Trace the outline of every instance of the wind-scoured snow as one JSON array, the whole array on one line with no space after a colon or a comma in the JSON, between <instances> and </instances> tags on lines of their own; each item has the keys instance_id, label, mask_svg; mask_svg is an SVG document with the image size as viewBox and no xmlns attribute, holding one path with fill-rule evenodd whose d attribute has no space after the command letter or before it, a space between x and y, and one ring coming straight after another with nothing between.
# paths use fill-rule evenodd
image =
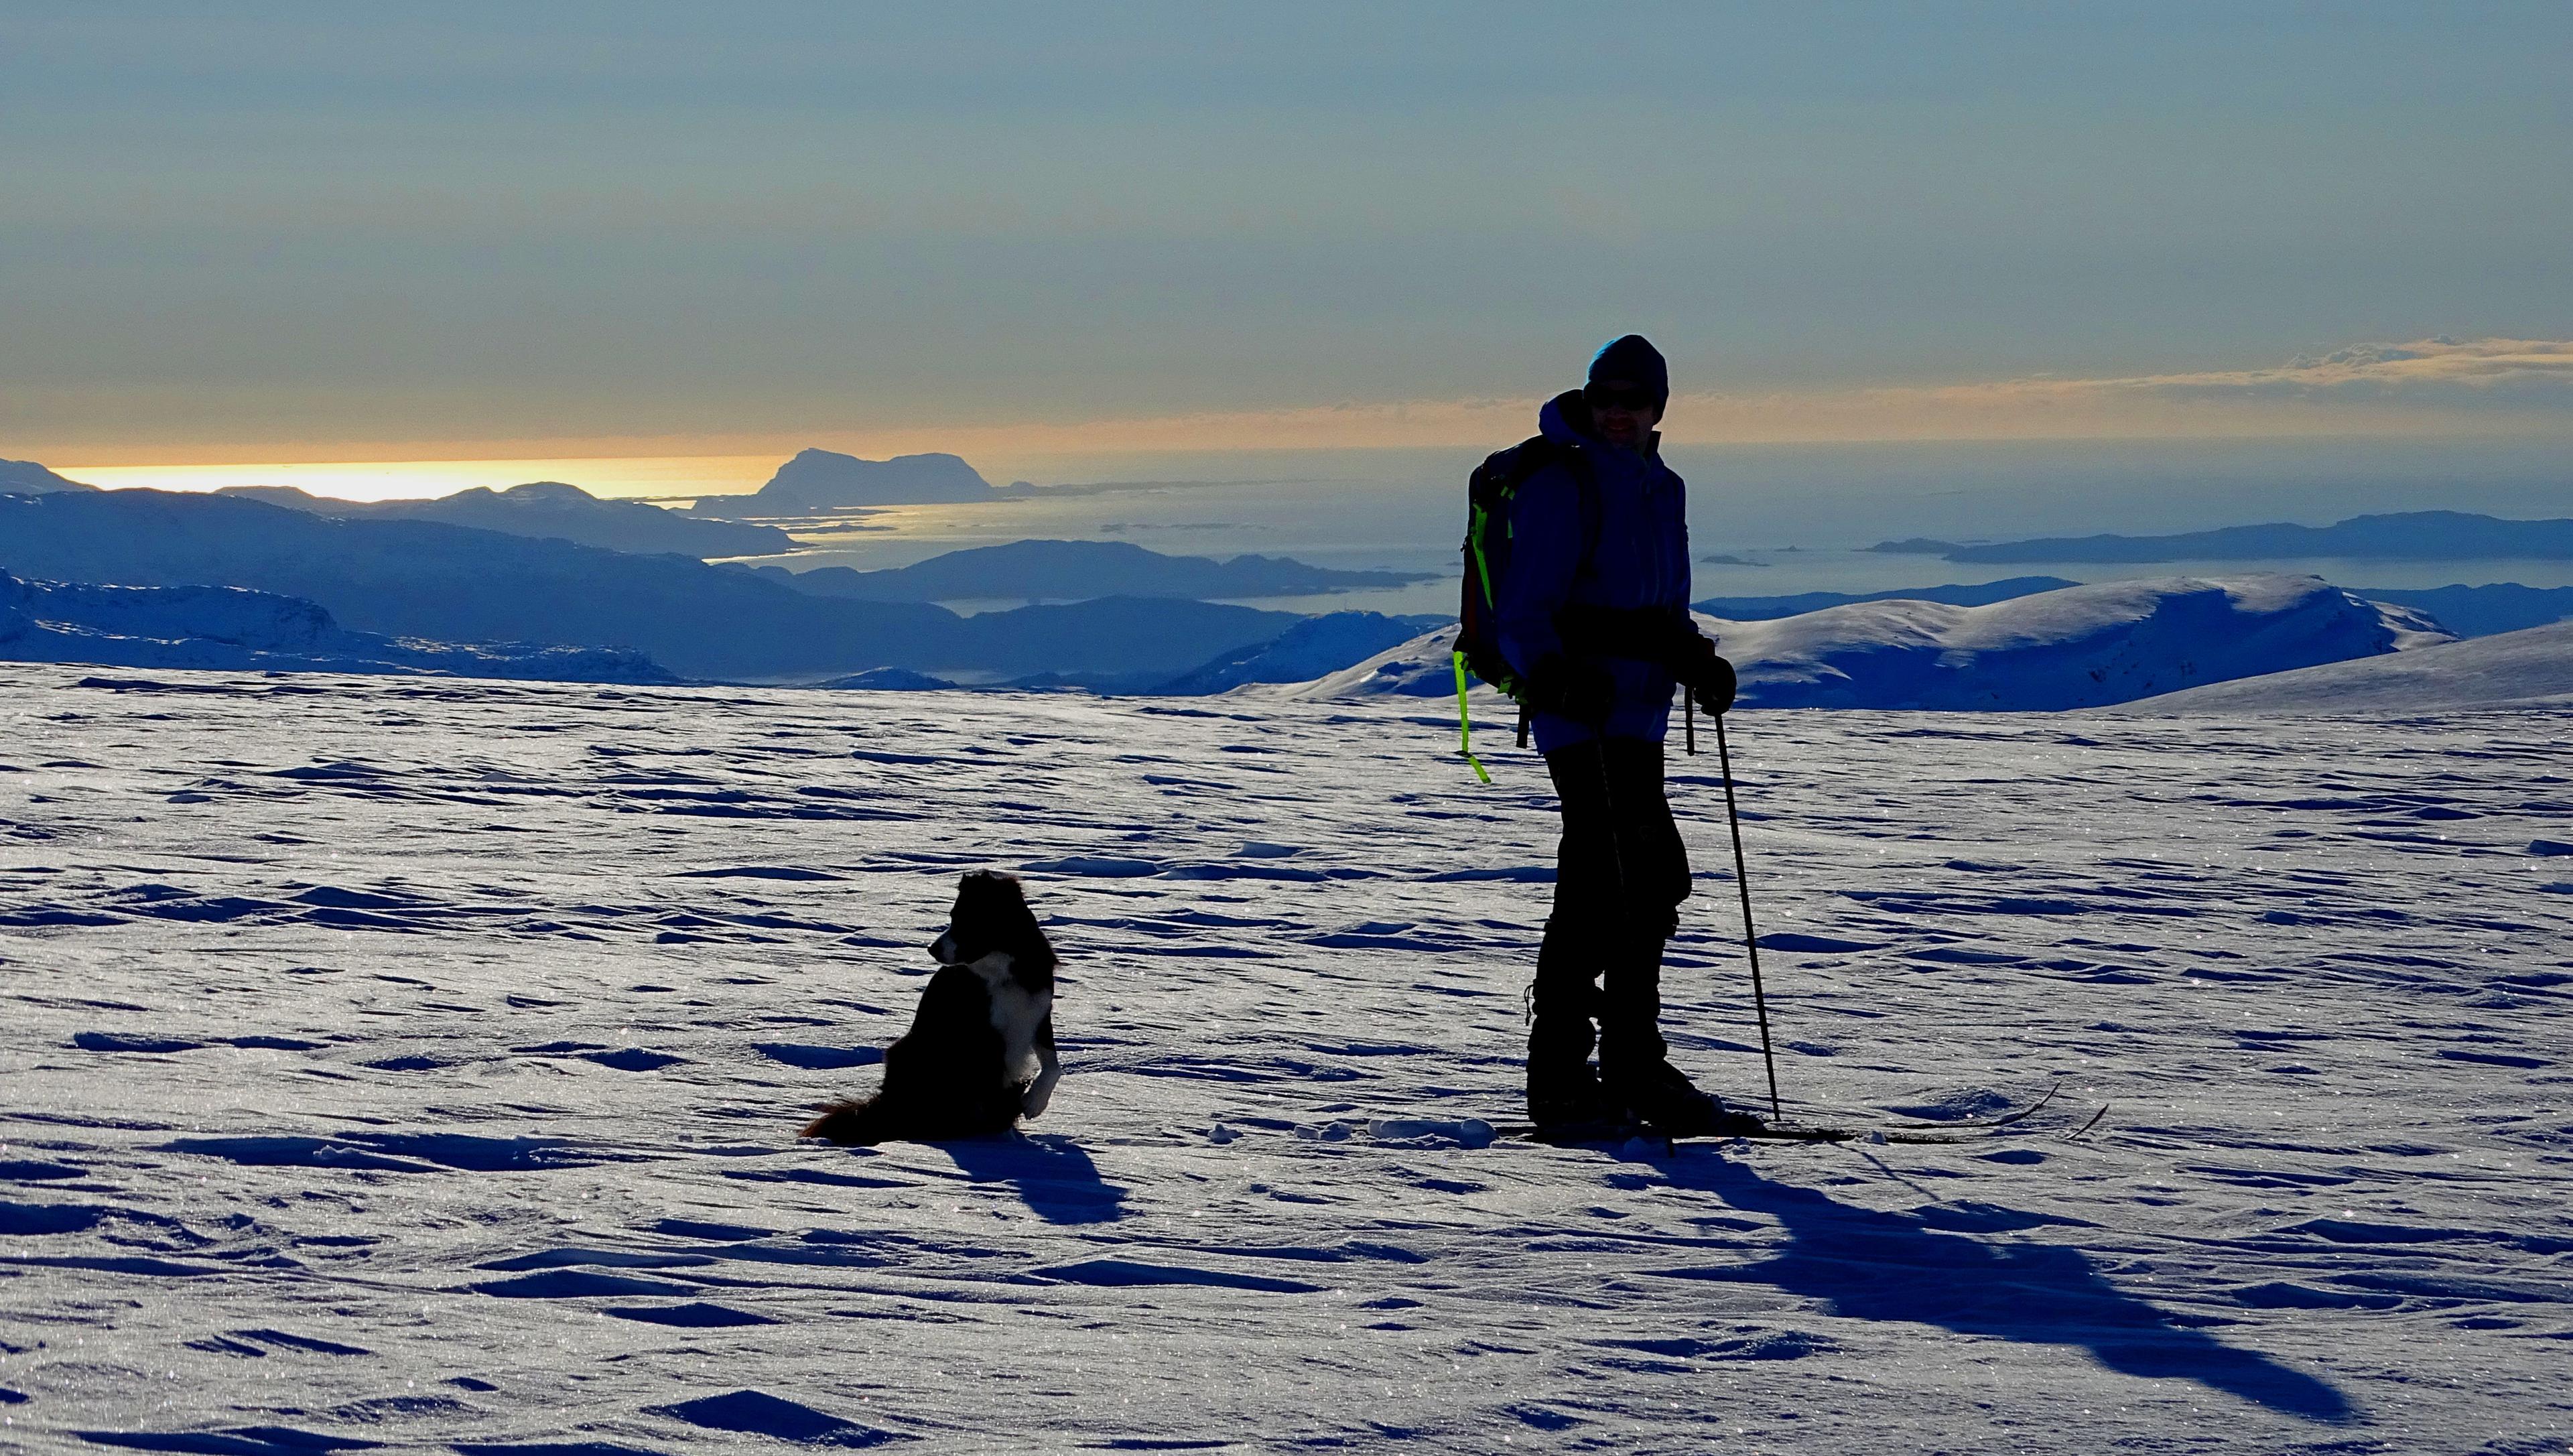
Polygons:
<instances>
[{"instance_id":1,"label":"wind-scoured snow","mask_svg":"<svg viewBox=\"0 0 2573 1456\"><path fill-rule=\"evenodd\" d=\"M2188 690L2137 705L2137 711L2184 713L2430 713L2552 700L2573 703L2573 621L2425 648L2419 651L2329 664Z\"/></svg>"},{"instance_id":2,"label":"wind-scoured snow","mask_svg":"<svg viewBox=\"0 0 2573 1456\"><path fill-rule=\"evenodd\" d=\"M50 1450L666 1452L887 1444L913 1450L2535 1453L2571 1433L2567 1067L2573 1063L2573 716L2514 712L2392 722L1858 713L1738 716L1733 729L1788 1110L1801 1117L1958 1119L2064 1091L2017 1134L1943 1145L1549 1148L1483 1136L1517 1111L1522 1003L1556 831L1541 764L1496 743L1485 789L1452 757L1449 719L1416 703L1170 703L164 673L109 682L25 665L0 669L0 1441ZM1024 1138L846 1151L792 1140L813 1104L872 1087L877 1054L906 1024L960 871L1018 867L1063 956L1064 1086ZM1675 758L1671 787L1700 877L1664 982L1676 1058L1744 1102L1761 1087L1712 766Z\"/></svg>"},{"instance_id":3,"label":"wind-scoured snow","mask_svg":"<svg viewBox=\"0 0 2573 1456\"><path fill-rule=\"evenodd\" d=\"M1742 706L2021 711L2103 706L2230 679L2412 648L2452 639L2432 622L2402 608L2371 602L2308 576L2257 575L2216 579L2170 578L2073 586L1971 607L1915 600L1864 601L1773 620L1737 623L1699 615L1699 624L1738 669ZM1453 694L1451 626L1426 634L1292 693L1314 699Z\"/></svg>"}]
</instances>

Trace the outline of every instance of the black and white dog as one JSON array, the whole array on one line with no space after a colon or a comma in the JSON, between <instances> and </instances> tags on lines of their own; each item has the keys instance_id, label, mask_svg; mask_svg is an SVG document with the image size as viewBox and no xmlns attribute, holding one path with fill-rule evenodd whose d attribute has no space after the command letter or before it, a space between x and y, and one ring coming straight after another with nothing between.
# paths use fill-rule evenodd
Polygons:
<instances>
[{"instance_id":1,"label":"black and white dog","mask_svg":"<svg viewBox=\"0 0 2573 1456\"><path fill-rule=\"evenodd\" d=\"M929 950L941 967L923 993L912 1028L886 1052L882 1088L868 1099L830 1104L801 1133L841 1143L870 1144L892 1139L931 1140L998 1134L1044 1111L1061 1075L1051 1022L1057 958L1027 905L1016 878L983 870L963 876L948 929Z\"/></svg>"}]
</instances>

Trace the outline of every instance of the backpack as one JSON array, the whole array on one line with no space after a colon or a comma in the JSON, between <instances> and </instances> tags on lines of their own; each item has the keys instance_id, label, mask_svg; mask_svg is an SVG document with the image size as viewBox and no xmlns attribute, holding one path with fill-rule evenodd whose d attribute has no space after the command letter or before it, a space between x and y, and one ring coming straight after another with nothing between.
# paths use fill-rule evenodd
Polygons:
<instances>
[{"instance_id":1,"label":"backpack","mask_svg":"<svg viewBox=\"0 0 2573 1456\"><path fill-rule=\"evenodd\" d=\"M1471 748L1466 691L1470 675L1502 690L1521 706L1520 737L1524 743L1527 687L1499 649L1496 604L1509 575L1512 557L1511 513L1517 491L1542 468L1559 463L1568 467L1580 491L1585 557L1598 535L1598 503L1588 463L1581 451L1539 435L1488 456L1469 476L1467 529L1462 546L1464 569L1453 663L1459 714L1460 752L1483 783L1491 780Z\"/></svg>"}]
</instances>

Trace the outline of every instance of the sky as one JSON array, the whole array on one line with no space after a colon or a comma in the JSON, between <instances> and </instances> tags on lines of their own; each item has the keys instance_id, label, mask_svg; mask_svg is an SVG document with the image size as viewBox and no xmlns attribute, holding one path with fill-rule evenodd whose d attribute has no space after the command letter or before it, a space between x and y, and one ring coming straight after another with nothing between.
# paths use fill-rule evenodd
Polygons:
<instances>
[{"instance_id":1,"label":"sky","mask_svg":"<svg viewBox=\"0 0 2573 1456\"><path fill-rule=\"evenodd\" d=\"M2376 437L2491 443L2573 437L2573 6L2549 3L1329 5L94 4L5 0L0 17L0 456L99 468L627 457L617 489L668 489L690 459L712 487L743 488L793 447L959 450L996 478L1092 478L1156 452L1497 447L1612 335L1640 329L1671 356L1673 442Z\"/></svg>"}]
</instances>

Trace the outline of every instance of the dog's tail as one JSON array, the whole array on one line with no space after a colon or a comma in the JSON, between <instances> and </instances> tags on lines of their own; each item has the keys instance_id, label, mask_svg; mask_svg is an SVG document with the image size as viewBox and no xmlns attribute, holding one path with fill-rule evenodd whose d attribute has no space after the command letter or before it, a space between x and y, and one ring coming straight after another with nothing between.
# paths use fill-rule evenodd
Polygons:
<instances>
[{"instance_id":1,"label":"dog's tail","mask_svg":"<svg viewBox=\"0 0 2573 1456\"><path fill-rule=\"evenodd\" d=\"M860 1100L844 1100L826 1105L818 1116L802 1128L800 1135L846 1145L872 1145L898 1135L880 1094Z\"/></svg>"}]
</instances>

